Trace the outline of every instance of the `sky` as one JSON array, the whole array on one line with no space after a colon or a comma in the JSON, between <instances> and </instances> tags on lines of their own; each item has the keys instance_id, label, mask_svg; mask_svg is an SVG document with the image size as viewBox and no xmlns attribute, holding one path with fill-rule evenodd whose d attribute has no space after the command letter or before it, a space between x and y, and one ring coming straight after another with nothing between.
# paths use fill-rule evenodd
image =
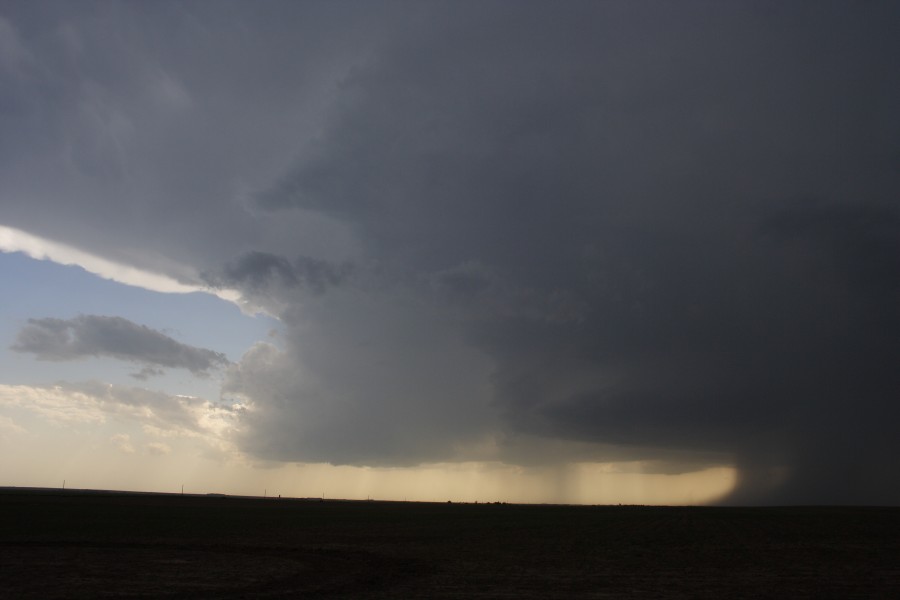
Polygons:
<instances>
[{"instance_id":1,"label":"sky","mask_svg":"<svg viewBox=\"0 0 900 600\"><path fill-rule=\"evenodd\" d=\"M538 2L344 1L34 2L1 0L0 22L0 485L120 489L422 500L669 504L900 504L900 159L900 5L893 1L839 2Z\"/></svg>"}]
</instances>

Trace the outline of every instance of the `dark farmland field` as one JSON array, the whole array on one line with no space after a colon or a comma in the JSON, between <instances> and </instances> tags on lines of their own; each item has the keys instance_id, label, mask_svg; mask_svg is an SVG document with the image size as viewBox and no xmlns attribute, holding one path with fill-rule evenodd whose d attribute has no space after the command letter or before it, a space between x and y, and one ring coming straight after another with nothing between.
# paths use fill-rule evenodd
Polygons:
<instances>
[{"instance_id":1,"label":"dark farmland field","mask_svg":"<svg viewBox=\"0 0 900 600\"><path fill-rule=\"evenodd\" d=\"M330 501L12 489L0 490L0 596L12 598L287 598L900 598L900 508L805 507L749 508L557 506Z\"/></svg>"}]
</instances>

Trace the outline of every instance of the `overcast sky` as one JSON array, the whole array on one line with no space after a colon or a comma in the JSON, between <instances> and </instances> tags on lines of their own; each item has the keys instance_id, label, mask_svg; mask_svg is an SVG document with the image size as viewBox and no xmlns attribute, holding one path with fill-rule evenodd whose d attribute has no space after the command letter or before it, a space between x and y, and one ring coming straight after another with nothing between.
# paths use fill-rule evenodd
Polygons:
<instances>
[{"instance_id":1,"label":"overcast sky","mask_svg":"<svg viewBox=\"0 0 900 600\"><path fill-rule=\"evenodd\" d=\"M221 2L0 2L0 274L4 281L0 318L0 446L7 485L53 485L66 471L97 487L166 487L176 476L237 493L276 478L287 494L320 495L298 479L357 495L381 494L443 500L466 480L470 496L518 488L520 500L900 504L900 168L900 4L885 2ZM126 476L137 468L157 474L143 482Z\"/></svg>"}]
</instances>

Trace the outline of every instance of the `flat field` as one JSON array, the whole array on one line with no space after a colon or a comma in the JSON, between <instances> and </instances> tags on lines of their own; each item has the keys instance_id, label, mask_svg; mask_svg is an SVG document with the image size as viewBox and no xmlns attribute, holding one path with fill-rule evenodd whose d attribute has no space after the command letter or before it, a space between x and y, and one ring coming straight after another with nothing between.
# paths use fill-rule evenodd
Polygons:
<instances>
[{"instance_id":1,"label":"flat field","mask_svg":"<svg viewBox=\"0 0 900 600\"><path fill-rule=\"evenodd\" d=\"M726 598L900 598L900 508L748 508L556 506L331 501L25 490L0 488L0 597L16 598Z\"/></svg>"}]
</instances>

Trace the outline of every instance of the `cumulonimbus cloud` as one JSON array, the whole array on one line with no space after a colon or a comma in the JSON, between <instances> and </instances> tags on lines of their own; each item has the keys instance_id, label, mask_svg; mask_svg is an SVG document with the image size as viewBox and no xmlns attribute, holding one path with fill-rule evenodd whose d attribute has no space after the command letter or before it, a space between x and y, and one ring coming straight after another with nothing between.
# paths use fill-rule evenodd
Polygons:
<instances>
[{"instance_id":1,"label":"cumulonimbus cloud","mask_svg":"<svg viewBox=\"0 0 900 600\"><path fill-rule=\"evenodd\" d=\"M101 4L53 15L20 5L8 16L21 60L2 73L2 106L19 111L0 125L0 161L4 215L9 225L125 262L207 275L197 285L230 286L283 321L283 346L257 345L226 372L223 393L243 403L240 443L251 455L274 459L374 465L449 459L483 447L512 463L537 460L522 439L680 464L712 459L737 463L743 474L734 501L900 501L896 462L898 319L897 81L894 2L768 6L753 2L695 3L536 2L392 4L272 3L264 11L195 4L188 19L171 4L145 3L107 11ZM16 342L50 357L76 354L66 336L98 326L42 320L26 327L36 339ZM201 374L219 363L208 354L170 359ZM789 473L777 493L755 486L775 469ZM170 367L154 351L114 350L119 357L158 356L149 368ZM179 348L154 337L159 348Z\"/></svg>"}]
</instances>

